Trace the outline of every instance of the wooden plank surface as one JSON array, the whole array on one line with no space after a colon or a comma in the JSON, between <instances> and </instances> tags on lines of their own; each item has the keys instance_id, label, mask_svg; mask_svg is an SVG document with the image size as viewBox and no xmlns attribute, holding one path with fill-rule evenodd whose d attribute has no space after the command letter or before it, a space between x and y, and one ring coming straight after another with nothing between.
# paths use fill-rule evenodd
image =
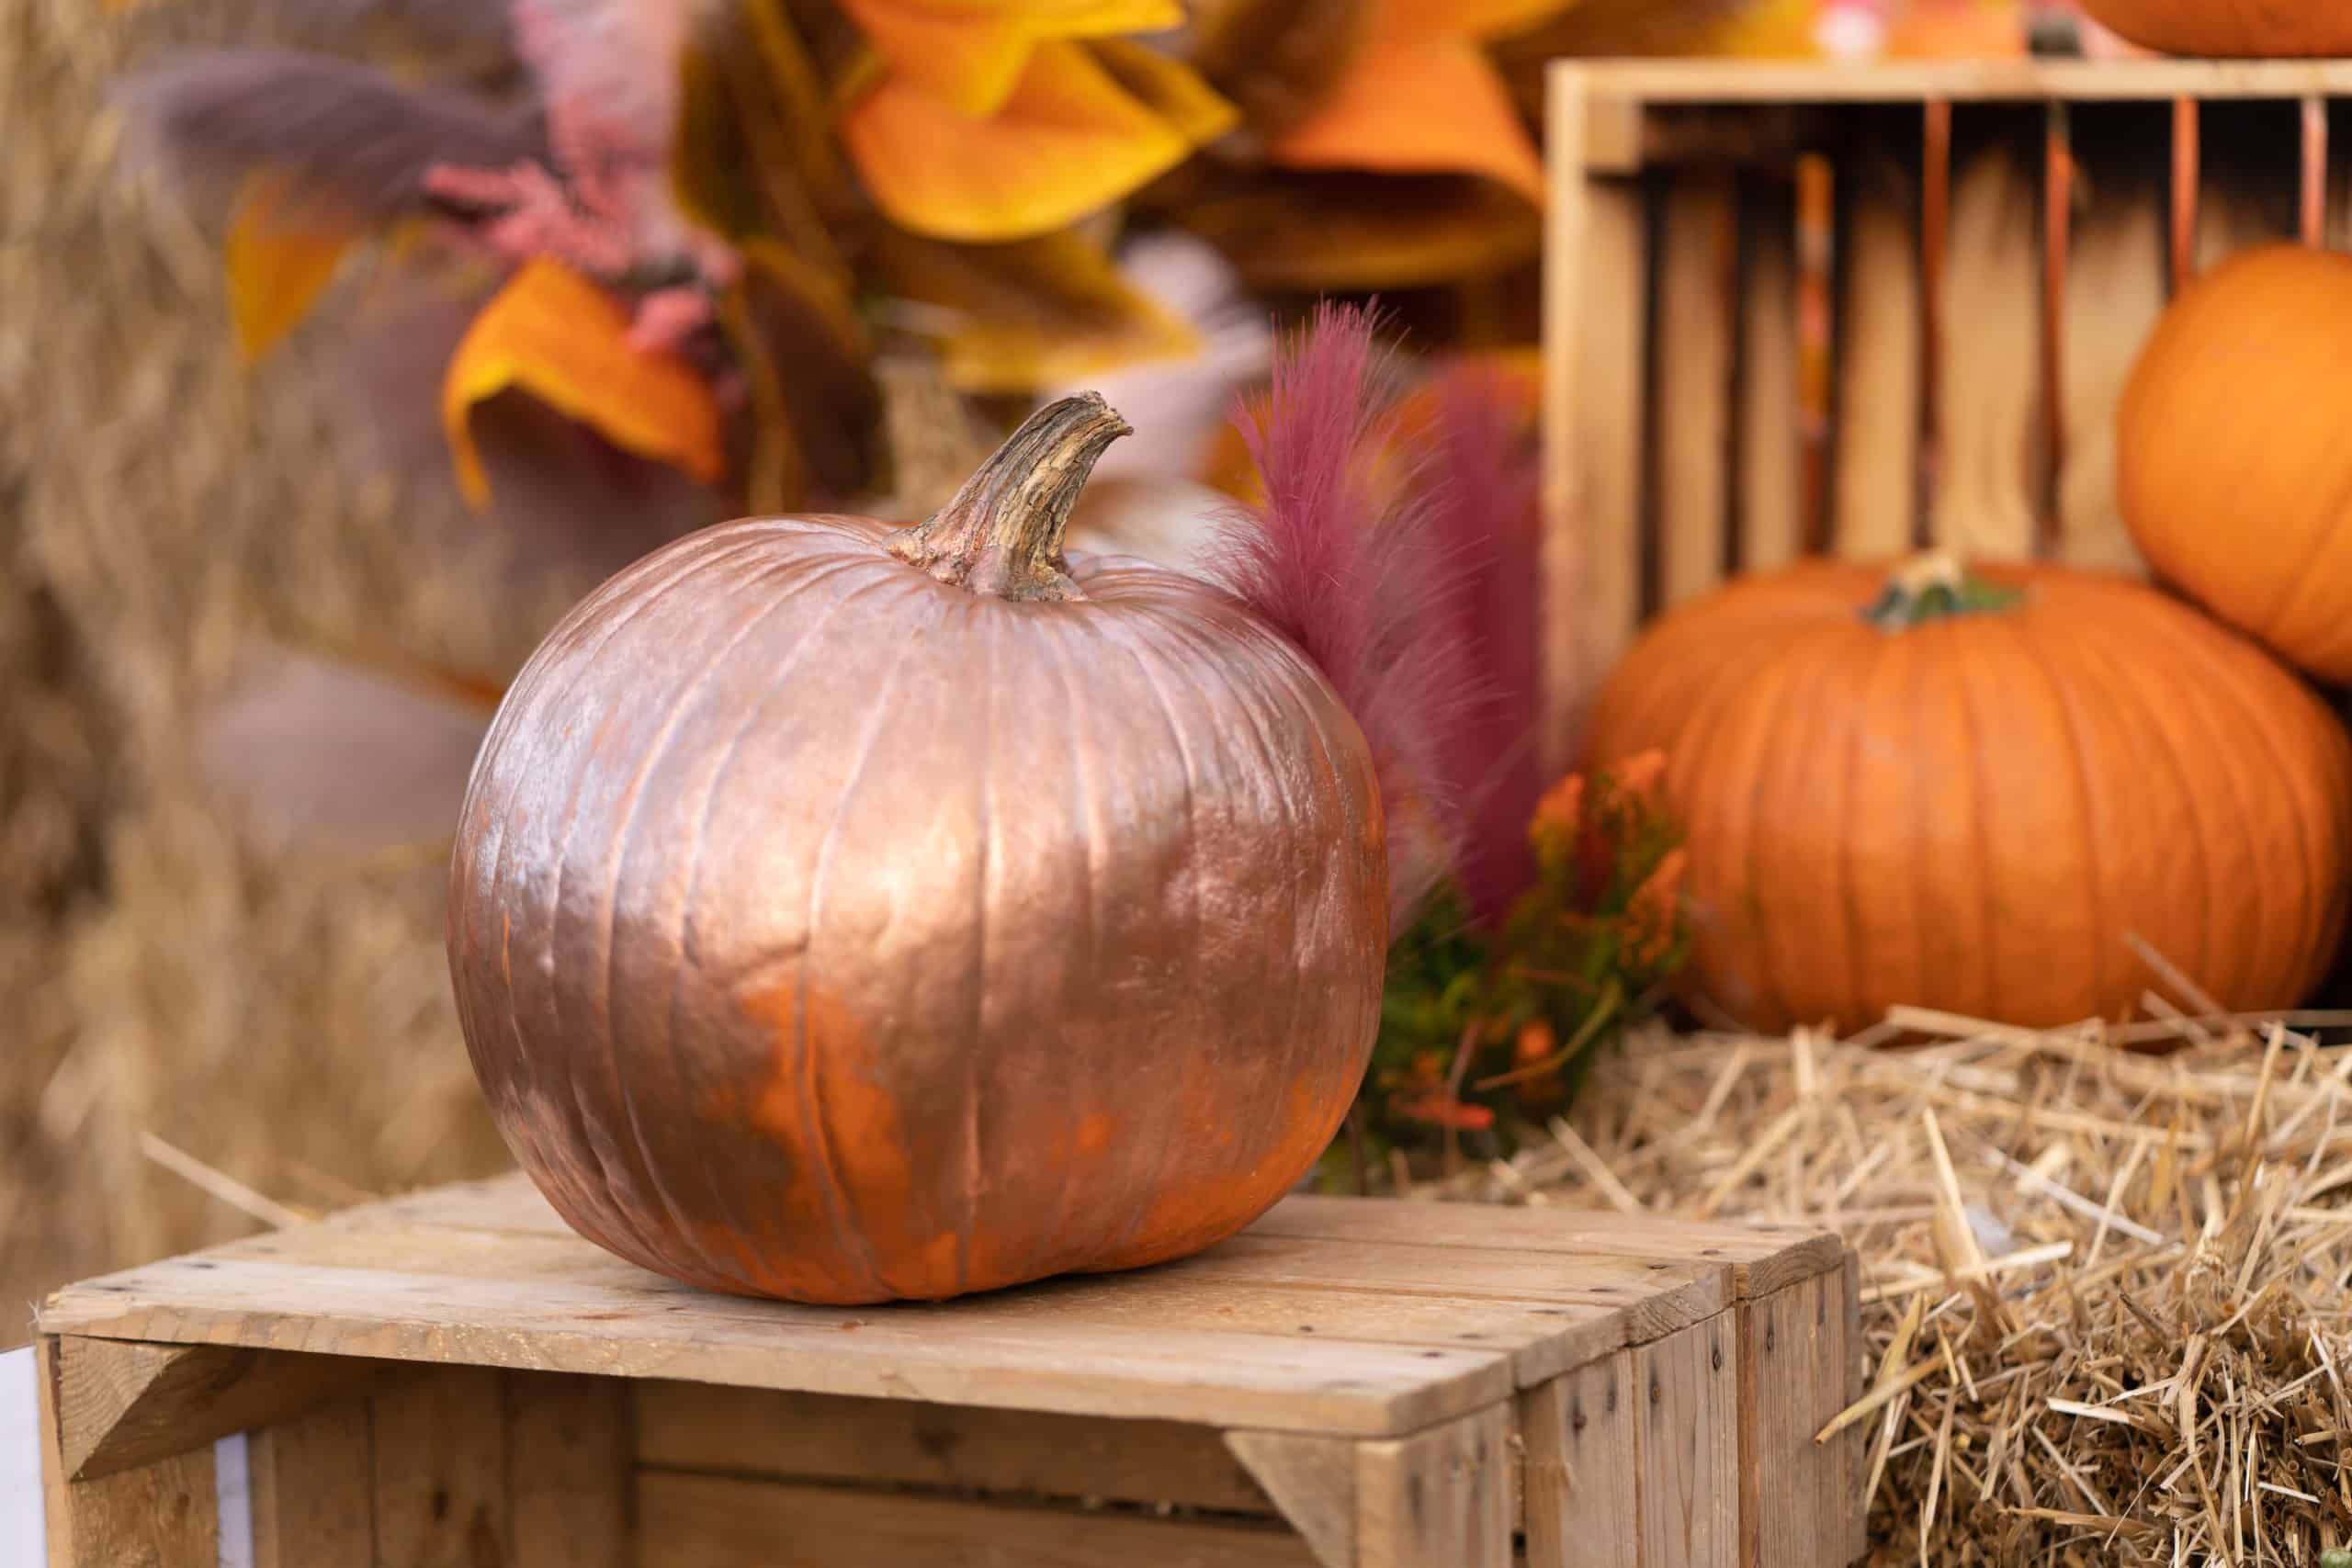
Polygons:
<instances>
[{"instance_id":1,"label":"wooden plank surface","mask_svg":"<svg viewBox=\"0 0 2352 1568\"><path fill-rule=\"evenodd\" d=\"M1732 1568L1739 1562L1739 1471L1736 1326L1730 1314L1633 1351L1635 1452L1640 1485L1638 1514L1645 1563L1673 1563L1678 1568Z\"/></svg>"},{"instance_id":2,"label":"wooden plank surface","mask_svg":"<svg viewBox=\"0 0 2352 1568\"><path fill-rule=\"evenodd\" d=\"M1739 1308L1738 1426L1748 1458L1740 1467L1742 1560L1747 1568L1801 1568L1845 1562L1851 1531L1851 1455L1847 1442L1815 1446L1812 1438L1849 1404L1845 1310L1846 1277L1842 1268Z\"/></svg>"},{"instance_id":3,"label":"wooden plank surface","mask_svg":"<svg viewBox=\"0 0 2352 1568\"><path fill-rule=\"evenodd\" d=\"M1228 1512L1269 1513L1272 1504L1215 1427L1166 1421L1056 1415L649 1381L631 1384L637 1461L664 1469L723 1472L778 1480L851 1481L1019 1494L1066 1499L1094 1497L1145 1503L1168 1502Z\"/></svg>"},{"instance_id":4,"label":"wooden plank surface","mask_svg":"<svg viewBox=\"0 0 2352 1568\"><path fill-rule=\"evenodd\" d=\"M453 1367L413 1379L377 1395L372 1402L372 1462L376 1562L403 1568L472 1568L513 1562L511 1517L506 1491L507 1458L501 1378L488 1368Z\"/></svg>"},{"instance_id":5,"label":"wooden plank surface","mask_svg":"<svg viewBox=\"0 0 2352 1568\"><path fill-rule=\"evenodd\" d=\"M1514 1551L1510 1510L1510 1408L1500 1404L1406 1438L1358 1445L1356 1561L1361 1568L1510 1568Z\"/></svg>"},{"instance_id":6,"label":"wooden plank surface","mask_svg":"<svg viewBox=\"0 0 2352 1568\"><path fill-rule=\"evenodd\" d=\"M1229 1521L1170 1520L1130 1514L1024 1507L990 1502L646 1471L636 1481L641 1568L716 1568L717 1564L754 1563L769 1568L1096 1568L1107 1563L1149 1564L1151 1568L1319 1568L1302 1537L1278 1527Z\"/></svg>"},{"instance_id":7,"label":"wooden plank surface","mask_svg":"<svg viewBox=\"0 0 2352 1568\"><path fill-rule=\"evenodd\" d=\"M1085 1327L1046 1319L956 1323L946 1313L807 1308L713 1295L632 1269L640 1283L584 1286L526 1278L481 1280L447 1273L330 1268L247 1258L232 1270L193 1269L177 1258L60 1292L42 1311L45 1328L153 1341L252 1345L401 1359L692 1381L967 1404L1202 1421L1219 1425L1378 1436L1414 1429L1504 1398L1514 1384L1511 1357L1494 1351L1331 1342L1304 1352L1298 1340L1205 1330Z\"/></svg>"},{"instance_id":8,"label":"wooden plank surface","mask_svg":"<svg viewBox=\"0 0 2352 1568\"><path fill-rule=\"evenodd\" d=\"M507 1500L513 1540L512 1568L629 1568L635 1557L628 1511L632 1450L629 1413L634 1386L613 1379L568 1374L509 1372L502 1375L507 1461Z\"/></svg>"},{"instance_id":9,"label":"wooden plank surface","mask_svg":"<svg viewBox=\"0 0 2352 1568\"><path fill-rule=\"evenodd\" d=\"M59 1342L59 1398L62 1415L65 1472L73 1479L88 1479L153 1461L233 1434L287 1419L378 1379L397 1369L332 1356L266 1355L241 1348L127 1343L74 1337Z\"/></svg>"},{"instance_id":10,"label":"wooden plank surface","mask_svg":"<svg viewBox=\"0 0 2352 1568\"><path fill-rule=\"evenodd\" d=\"M1524 1506L1529 1568L1646 1568L1641 1551L1638 1472L1634 1426L1633 1351L1623 1351L1520 1395L1520 1426L1525 1448Z\"/></svg>"},{"instance_id":11,"label":"wooden plank surface","mask_svg":"<svg viewBox=\"0 0 2352 1568\"><path fill-rule=\"evenodd\" d=\"M1646 397L1647 233L1639 186L1599 175L1609 151L1592 144L1594 120L1582 77L1554 77L1548 96L1546 155L1551 175L1544 262L1544 594L1545 604L1544 764L1554 774L1574 764L1584 712L1600 680L1631 643L1643 615L1641 566Z\"/></svg>"},{"instance_id":12,"label":"wooden plank surface","mask_svg":"<svg viewBox=\"0 0 2352 1568\"><path fill-rule=\"evenodd\" d=\"M371 1568L375 1562L374 1472L369 1401L360 1396L327 1405L253 1434L250 1442L254 1568Z\"/></svg>"},{"instance_id":13,"label":"wooden plank surface","mask_svg":"<svg viewBox=\"0 0 2352 1568\"><path fill-rule=\"evenodd\" d=\"M2177 97L2292 99L2311 96L2352 96L2352 61L2138 61L2089 62L2037 61L1883 62L1862 64L1696 61L1560 62L1550 67L1548 87L1554 96L1571 89L1591 103L1908 103L1938 98L1958 101L2163 101Z\"/></svg>"},{"instance_id":14,"label":"wooden plank surface","mask_svg":"<svg viewBox=\"0 0 2352 1568\"><path fill-rule=\"evenodd\" d=\"M1735 183L1729 171L1695 172L1675 182L1665 197L1661 219L1656 365L1656 511L1659 550L1658 610L1670 610L1721 585L1726 571L1726 525L1730 512L1732 397L1737 313L1737 216Z\"/></svg>"},{"instance_id":15,"label":"wooden plank surface","mask_svg":"<svg viewBox=\"0 0 2352 1568\"><path fill-rule=\"evenodd\" d=\"M1250 1229L1250 1235L1364 1241L1414 1246L1477 1247L1534 1253L1725 1265L1730 1270L1733 1295L1743 1299L1844 1267L1845 1249L1838 1235L1807 1227L1763 1223L1695 1222L1605 1210L1570 1210L1550 1207L1374 1200L1296 1193L1283 1200Z\"/></svg>"}]
</instances>

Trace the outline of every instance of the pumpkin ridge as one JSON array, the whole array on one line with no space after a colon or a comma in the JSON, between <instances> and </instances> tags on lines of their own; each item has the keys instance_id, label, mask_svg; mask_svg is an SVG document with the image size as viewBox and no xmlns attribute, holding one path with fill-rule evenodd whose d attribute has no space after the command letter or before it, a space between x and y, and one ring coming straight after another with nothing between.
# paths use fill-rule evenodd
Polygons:
<instances>
[{"instance_id":1,"label":"pumpkin ridge","mask_svg":"<svg viewBox=\"0 0 2352 1568\"><path fill-rule=\"evenodd\" d=\"M715 557L690 547L677 548L678 569L628 606L609 626L599 625L594 644L575 649L568 636L560 646L550 639L549 659L526 702L555 701L554 693L540 694L548 668L568 660L575 677L561 689L567 697L587 680L594 660L628 627L685 582L718 562L754 552L756 546L749 542L731 543ZM562 1066L563 1088L575 1113L574 1123L582 1133L576 1146L587 1149L607 1188L616 1186L605 1145L609 1144L616 1154L623 1154L617 1139L598 1139L588 1131L602 1121L592 1113L580 1077L578 1058L567 1055ZM542 959L550 974L571 834L578 824L579 796L572 795L551 847L554 852ZM619 1229L631 1239L641 1256L662 1257L650 1229L639 1224L633 1213L619 1215ZM548 1012L558 1031L563 1030L560 992L551 983L545 995ZM521 1040L519 988L510 987L507 998L515 1039ZM568 619L562 631L572 631L586 622ZM514 795L509 795L507 810L513 810ZM501 835L502 868L505 837Z\"/></svg>"},{"instance_id":2,"label":"pumpkin ridge","mask_svg":"<svg viewBox=\"0 0 2352 1568\"><path fill-rule=\"evenodd\" d=\"M2214 738L2209 733L2192 737L2187 746L2166 719L2187 705L2167 704L2161 695L2144 691L2137 677L2138 667L2127 649L2116 649L2104 641L2096 616L2084 616L2075 627L2087 646L2095 646L2115 688L2126 692L2151 720L2149 730L2164 762L2178 784L2197 829L2191 839L2197 848L2199 871L2199 906L2204 911L2201 964L2194 966L2178 953L2162 955L2188 972L2200 987L2216 993L2233 992L2235 976L2219 974L2231 941L2219 923L2225 915L2219 893L2220 880L2207 846L2221 840L2206 801L2183 761L2184 753L2210 752ZM2235 818L2234 808L2222 815Z\"/></svg>"},{"instance_id":3,"label":"pumpkin ridge","mask_svg":"<svg viewBox=\"0 0 2352 1568\"><path fill-rule=\"evenodd\" d=\"M775 578L791 575L795 563L788 558L762 568L741 585L743 597L753 601L753 606L740 626L707 657L676 694L656 736L639 755L622 797L621 817L608 857L609 872L605 886L604 992L594 1010L603 1021L605 1049L631 1143L635 1145L650 1192L670 1216L673 1229L686 1239L717 1278L729 1278L731 1270L710 1252L658 1173L659 1163L644 1134L635 1095L626 1082L619 1057L618 1021L612 1001L618 951L619 885L627 868L646 784L664 759L685 717L690 702L729 654L788 602L788 597L771 591Z\"/></svg>"},{"instance_id":4,"label":"pumpkin ridge","mask_svg":"<svg viewBox=\"0 0 2352 1568\"><path fill-rule=\"evenodd\" d=\"M665 1010L664 1048L672 1060L673 1077L683 1082L677 1065L678 1019L687 974L701 967L693 929L693 914L701 883L712 817L742 743L757 725L786 677L798 666L802 656L834 616L864 595L855 590L820 609L803 627L789 651L769 669L766 686L756 699L745 705L740 722L727 734L715 755L687 850L688 863L676 942L677 961L673 967L670 1003ZM699 1167L730 1235L752 1235L728 1197L718 1168L723 1147L718 1139L698 1140ZM845 558L827 570L808 572L792 590L803 592L858 569L854 558ZM757 1281L746 1276L743 1284L755 1289ZM877 588L888 580L878 577L871 587ZM789 602L789 592L777 602Z\"/></svg>"},{"instance_id":5,"label":"pumpkin ridge","mask_svg":"<svg viewBox=\"0 0 2352 1568\"><path fill-rule=\"evenodd\" d=\"M1091 956L1099 945L1095 893L1097 857L1102 835L1091 829L1100 816L1092 798L1093 782L1085 762L1087 748L1082 739L1090 726L1081 721L1091 701L1089 684L1074 678L1068 644L1068 624L1055 621L1044 636L1061 695L1057 709L1064 717L1065 750L1071 774L1069 800L1091 830L1083 834L1087 863L1080 881L1084 889L1084 912L1080 930L1084 938L1080 967L1091 973ZM1065 1163L1053 1232L1068 1251L1083 1257L1100 1246L1100 1237L1089 1237L1092 1245L1074 1247L1068 1241L1079 1168L1073 1160ZM1077 1105L1084 1091L1094 1087L1089 1077L1069 1098L1071 1126L1078 1122Z\"/></svg>"},{"instance_id":6,"label":"pumpkin ridge","mask_svg":"<svg viewBox=\"0 0 2352 1568\"><path fill-rule=\"evenodd\" d=\"M2239 678L2240 660L2224 658L2211 661L2217 677L2216 687L2238 711L2261 749L2269 773L2284 781L2293 793L2288 815L2295 835L2299 858L2308 872L2318 871L2322 874L2305 878L2309 885L2296 886L2297 916L2293 925L2299 930L2312 923L2312 917L2320 913L2305 901L2325 884L2324 869L2315 863L2314 848L2307 817L2307 778L2301 771L2284 765L2270 722L2248 697ZM2267 659L2248 647L2234 650ZM2304 967L2310 964L2307 954L2301 961Z\"/></svg>"},{"instance_id":7,"label":"pumpkin ridge","mask_svg":"<svg viewBox=\"0 0 2352 1568\"><path fill-rule=\"evenodd\" d=\"M2075 694L2059 676L2040 642L2023 626L2012 623L2009 629L2021 659L2037 670L2050 691L2053 708L2060 716L2074 776L2082 831L2081 838L2090 895L2092 987L2094 996L2107 995L2106 975L2110 963L2108 949L2109 924L2106 858L2101 852L2089 758Z\"/></svg>"},{"instance_id":8,"label":"pumpkin ridge","mask_svg":"<svg viewBox=\"0 0 2352 1568\"><path fill-rule=\"evenodd\" d=\"M1770 811L1769 787L1773 781L1770 763L1782 720L1803 686L1800 677L1806 670L1816 645L1827 645L1843 635L1844 628L1825 626L1792 641L1767 667L1760 667L1749 689L1780 673L1781 688L1758 723L1758 755L1748 789L1748 815L1742 857L1744 888L1752 906L1752 891L1760 885L1758 859L1767 835L1760 827ZM1793 1016L1771 936L1759 928L1755 947L1760 958L1756 980L1774 1018Z\"/></svg>"},{"instance_id":9,"label":"pumpkin ridge","mask_svg":"<svg viewBox=\"0 0 2352 1568\"><path fill-rule=\"evenodd\" d=\"M1263 688L1254 686L1260 671L1252 665L1245 672L1253 684L1248 699L1228 704L1229 710L1245 716L1262 760L1271 765L1276 758L1258 711L1260 701L1271 695ZM1145 613L1197 655L1211 651L1199 636L1199 629L1159 606L1148 606ZM1259 1128L1270 1135L1277 1129L1287 1109L1280 1098L1270 1094L1261 1098ZM1285 1021L1283 1033L1275 1038L1291 1039L1303 997L1295 990L1292 991L1292 1015ZM1283 800L1286 837L1295 825L1295 814L1286 793ZM1236 671L1218 668L1214 659L1204 662L1222 679L1229 682ZM1284 933L1289 946L1296 950L1296 924ZM1266 941L1274 942L1276 933L1266 932Z\"/></svg>"},{"instance_id":10,"label":"pumpkin ridge","mask_svg":"<svg viewBox=\"0 0 2352 1568\"><path fill-rule=\"evenodd\" d=\"M2352 516L2352 468L2347 468L2334 484L2332 502L2322 515L2328 521L2319 529L2320 538L2299 553L2305 564L2302 570L2283 573L2280 590L2267 614L2258 620L2257 640L2274 650L2312 646L2312 639L2290 634L2289 624L2315 587L2331 586L2341 581L2339 574L2324 570L2321 563L2331 539L2341 538L2347 516Z\"/></svg>"},{"instance_id":11,"label":"pumpkin ridge","mask_svg":"<svg viewBox=\"0 0 2352 1568\"><path fill-rule=\"evenodd\" d=\"M1187 907L1193 935L1185 951L1197 953L1202 922L1196 869L1193 862L1199 840L1195 763L1175 713L1150 659L1125 636L1113 639L1142 674L1183 769L1186 862L1184 866ZM1105 1257L1124 1257L1135 1244L1151 1208L1151 1194L1141 1190L1126 1224L1116 1233L1116 1240L1105 1249Z\"/></svg>"},{"instance_id":12,"label":"pumpkin ridge","mask_svg":"<svg viewBox=\"0 0 2352 1568\"><path fill-rule=\"evenodd\" d=\"M820 1196L840 1248L862 1259L869 1290L887 1290L872 1248L864 1234L852 1224L848 1197L837 1165L809 1021L811 955L819 941L820 912L831 852L849 805L892 713L888 696L914 651L947 617L944 609L921 628L903 638L872 694L870 716L818 846L803 919L794 1007L797 1015L794 1066L805 1145L803 1152L820 1185Z\"/></svg>"}]
</instances>

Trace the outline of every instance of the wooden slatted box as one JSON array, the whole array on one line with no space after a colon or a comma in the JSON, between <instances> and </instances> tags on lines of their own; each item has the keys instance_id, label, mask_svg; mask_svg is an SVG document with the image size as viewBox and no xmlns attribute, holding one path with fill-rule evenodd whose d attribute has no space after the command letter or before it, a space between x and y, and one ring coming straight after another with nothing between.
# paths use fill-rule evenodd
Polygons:
<instances>
[{"instance_id":1,"label":"wooden slatted box","mask_svg":"<svg viewBox=\"0 0 2352 1568\"><path fill-rule=\"evenodd\" d=\"M2277 237L2342 245L2352 237L2352 203L2329 153L2352 129L2352 62L2030 62L1851 67L1569 62L1552 66L1547 85L1548 231L1545 252L1546 669L1553 764L1566 769L1593 690L1647 619L1737 572L1820 552L1880 558L1933 543L1993 559L2043 556L2135 570L2139 564L2115 505L2113 417L2131 366L2168 297L2199 268L2244 245Z\"/></svg>"},{"instance_id":2,"label":"wooden slatted box","mask_svg":"<svg viewBox=\"0 0 2352 1568\"><path fill-rule=\"evenodd\" d=\"M1858 1426L1815 1440L1861 1388L1854 1258L1832 1235L1548 1210L1292 1197L1241 1236L1181 1264L937 1304L825 1311L701 1293L624 1264L572 1235L521 1177L434 1190L68 1288L40 1307L38 1343L51 1568L207 1568L248 1557L260 1568L735 1568L755 1564L1206 1564L1426 1568L1835 1568L1862 1551Z\"/></svg>"}]
</instances>

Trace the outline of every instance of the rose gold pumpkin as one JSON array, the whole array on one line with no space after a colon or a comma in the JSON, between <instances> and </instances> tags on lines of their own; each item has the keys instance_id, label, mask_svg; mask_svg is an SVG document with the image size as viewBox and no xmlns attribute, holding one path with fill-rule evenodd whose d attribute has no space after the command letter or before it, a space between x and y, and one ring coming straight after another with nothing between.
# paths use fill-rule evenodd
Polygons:
<instances>
[{"instance_id":1,"label":"rose gold pumpkin","mask_svg":"<svg viewBox=\"0 0 2352 1568\"><path fill-rule=\"evenodd\" d=\"M1196 1251L1255 1219L1309 1168L1346 1114L1375 1033L1386 938L1385 841L1370 753L1335 693L1304 656L1221 592L1128 560L1058 558L1060 529L1094 455L1125 427L1096 400L1071 400L1040 437L1035 421L922 532L844 516L750 520L695 534L621 573L562 620L513 686L475 767L455 857L448 948L473 1066L514 1152L570 1224L623 1258L701 1286L823 1303L942 1297L1072 1271L1133 1268Z\"/></svg>"}]
</instances>

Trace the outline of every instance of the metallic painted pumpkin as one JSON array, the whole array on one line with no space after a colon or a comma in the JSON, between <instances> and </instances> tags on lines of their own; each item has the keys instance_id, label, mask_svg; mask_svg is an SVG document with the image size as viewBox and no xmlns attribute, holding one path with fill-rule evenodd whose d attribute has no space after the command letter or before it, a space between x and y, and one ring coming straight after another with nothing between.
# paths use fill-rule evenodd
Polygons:
<instances>
[{"instance_id":1,"label":"metallic painted pumpkin","mask_svg":"<svg viewBox=\"0 0 2352 1568\"><path fill-rule=\"evenodd\" d=\"M472 1063L512 1150L570 1224L620 1257L701 1287L824 1303L944 1297L1064 1273L1138 1267L1199 1250L1245 1226L1296 1182L1341 1123L1375 1034L1386 940L1385 838L1372 759L1355 722L1309 660L1222 592L1135 560L1061 556L1067 517L1095 457L1127 427L1096 397L1041 412L920 530L837 515L755 519L706 530L647 557L573 609L534 656L503 702L471 777L453 865L449 953Z\"/></svg>"},{"instance_id":2,"label":"metallic painted pumpkin","mask_svg":"<svg viewBox=\"0 0 2352 1568\"><path fill-rule=\"evenodd\" d=\"M2119 36L2148 49L2178 55L2222 58L2326 57L2352 53L2352 8L2339 0L2082 0L2082 9Z\"/></svg>"}]
</instances>

